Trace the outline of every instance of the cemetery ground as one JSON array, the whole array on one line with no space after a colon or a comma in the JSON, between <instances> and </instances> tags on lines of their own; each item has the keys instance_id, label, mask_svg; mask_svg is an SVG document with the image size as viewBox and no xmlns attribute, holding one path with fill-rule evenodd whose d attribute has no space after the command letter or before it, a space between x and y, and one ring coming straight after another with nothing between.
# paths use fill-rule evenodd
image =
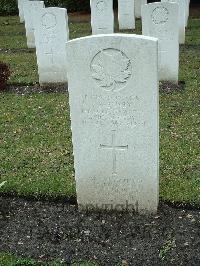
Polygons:
<instances>
[{"instance_id":1,"label":"cemetery ground","mask_svg":"<svg viewBox=\"0 0 200 266\"><path fill-rule=\"evenodd\" d=\"M38 80L35 51L26 47L26 42L24 25L19 24L19 17L0 17L0 60L10 64L12 73L7 90L0 92L0 183L5 182L0 189L0 256L0 265L47 265L47 261L55 261L48 265L56 265L69 264L75 261L90 261L95 264L84 263L75 265L200 265L200 179L198 165L199 127L200 43L200 16L196 14L190 18L186 34L186 44L180 47L180 83L178 87L168 83L160 85L160 205L157 215L145 216L132 214L106 213L81 213L77 211L70 125L68 98L65 87L52 87L41 90L38 85ZM70 39L91 34L89 23L77 22L72 19L70 25ZM137 29L136 33L141 33L141 23L137 20Z\"/></svg>"}]
</instances>

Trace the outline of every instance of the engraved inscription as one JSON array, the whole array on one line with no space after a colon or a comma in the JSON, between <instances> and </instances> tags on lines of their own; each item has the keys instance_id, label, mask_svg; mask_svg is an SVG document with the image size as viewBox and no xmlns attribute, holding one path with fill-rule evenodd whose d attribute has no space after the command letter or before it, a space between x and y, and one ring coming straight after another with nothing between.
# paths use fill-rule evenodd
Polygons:
<instances>
[{"instance_id":1,"label":"engraved inscription","mask_svg":"<svg viewBox=\"0 0 200 266\"><path fill-rule=\"evenodd\" d=\"M43 40L39 43L44 44L50 45L54 42L53 41L56 37L55 33L51 32L53 33L48 34L44 34L43 36Z\"/></svg>"},{"instance_id":2,"label":"engraved inscription","mask_svg":"<svg viewBox=\"0 0 200 266\"><path fill-rule=\"evenodd\" d=\"M95 80L99 87L100 87L107 91L117 91L125 87L127 82L131 76L132 72L132 68L130 59L121 51L116 49L109 48L101 51L96 54L92 60L90 66L92 78Z\"/></svg>"},{"instance_id":3,"label":"engraved inscription","mask_svg":"<svg viewBox=\"0 0 200 266\"><path fill-rule=\"evenodd\" d=\"M106 2L102 0L100 1L98 1L96 5L97 9L97 10L101 12L105 10L107 6L106 7Z\"/></svg>"},{"instance_id":4,"label":"engraved inscription","mask_svg":"<svg viewBox=\"0 0 200 266\"><path fill-rule=\"evenodd\" d=\"M51 13L45 13L42 17L42 23L43 27L47 28L45 29L50 29L54 28L57 24L57 20L55 15Z\"/></svg>"},{"instance_id":5,"label":"engraved inscription","mask_svg":"<svg viewBox=\"0 0 200 266\"><path fill-rule=\"evenodd\" d=\"M154 9L151 16L152 18L152 22L153 20L154 24L164 24L168 21L169 13L168 9L164 7L158 7Z\"/></svg>"},{"instance_id":6,"label":"engraved inscription","mask_svg":"<svg viewBox=\"0 0 200 266\"><path fill-rule=\"evenodd\" d=\"M126 178L122 176L114 175L116 176L111 175L100 179L99 178L95 176L91 176L89 180L88 179L88 183L93 183L94 186L100 188L103 194L107 189L107 188L112 187L112 192L119 193L125 193L126 195L130 193L133 195L138 195L138 190L139 192L144 184L142 179L137 179L137 180L133 178L132 179ZM135 197L138 198L138 196Z\"/></svg>"},{"instance_id":7,"label":"engraved inscription","mask_svg":"<svg viewBox=\"0 0 200 266\"><path fill-rule=\"evenodd\" d=\"M112 125L113 129L117 128L126 127L135 127L140 125L144 125L143 115L140 111L140 99L136 96L123 96L95 95L89 96L86 94L82 97L81 106L81 123L84 125L88 124L89 125L101 126L105 126L109 124Z\"/></svg>"},{"instance_id":8,"label":"engraved inscription","mask_svg":"<svg viewBox=\"0 0 200 266\"><path fill-rule=\"evenodd\" d=\"M112 152L112 173L113 175L117 175L117 157L116 152L119 151L124 151L128 149L128 145L124 146L117 146L116 143L116 131L114 130L112 130L112 138L111 145L104 145L100 144L100 148L102 149L111 150Z\"/></svg>"}]
</instances>

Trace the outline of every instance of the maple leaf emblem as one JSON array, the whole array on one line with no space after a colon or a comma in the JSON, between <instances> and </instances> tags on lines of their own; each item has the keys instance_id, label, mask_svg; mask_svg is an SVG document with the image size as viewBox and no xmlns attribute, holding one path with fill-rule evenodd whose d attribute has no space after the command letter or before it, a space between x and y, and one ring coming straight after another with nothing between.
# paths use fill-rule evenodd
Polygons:
<instances>
[{"instance_id":1,"label":"maple leaf emblem","mask_svg":"<svg viewBox=\"0 0 200 266\"><path fill-rule=\"evenodd\" d=\"M105 88L110 91L114 91L122 87L127 81L131 75L131 63L127 56L120 51L119 50L111 49L105 49L107 50L103 50L96 55L91 65L92 77L97 81L100 86Z\"/></svg>"},{"instance_id":2,"label":"maple leaf emblem","mask_svg":"<svg viewBox=\"0 0 200 266\"><path fill-rule=\"evenodd\" d=\"M155 24L165 24L163 23L167 22L169 13L167 9L164 7L158 7L154 9L152 13L152 19Z\"/></svg>"}]
</instances>

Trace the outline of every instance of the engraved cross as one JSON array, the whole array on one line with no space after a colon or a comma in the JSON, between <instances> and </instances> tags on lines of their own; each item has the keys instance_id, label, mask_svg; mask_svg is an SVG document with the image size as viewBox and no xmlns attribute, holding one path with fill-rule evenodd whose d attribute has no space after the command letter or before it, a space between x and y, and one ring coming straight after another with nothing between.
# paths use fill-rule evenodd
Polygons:
<instances>
[{"instance_id":1,"label":"engraved cross","mask_svg":"<svg viewBox=\"0 0 200 266\"><path fill-rule=\"evenodd\" d=\"M49 52L45 52L46 55L49 56L50 56L50 59L52 65L54 63L53 56L53 51L52 46Z\"/></svg>"},{"instance_id":2,"label":"engraved cross","mask_svg":"<svg viewBox=\"0 0 200 266\"><path fill-rule=\"evenodd\" d=\"M124 151L128 149L128 145L124 146L117 146L116 143L116 131L114 130L112 130L112 138L111 145L104 145L100 144L100 148L103 149L111 150L112 152L112 162L113 160L112 173L113 175L117 175L117 166L116 168L117 161L117 157L116 152L119 151Z\"/></svg>"}]
</instances>

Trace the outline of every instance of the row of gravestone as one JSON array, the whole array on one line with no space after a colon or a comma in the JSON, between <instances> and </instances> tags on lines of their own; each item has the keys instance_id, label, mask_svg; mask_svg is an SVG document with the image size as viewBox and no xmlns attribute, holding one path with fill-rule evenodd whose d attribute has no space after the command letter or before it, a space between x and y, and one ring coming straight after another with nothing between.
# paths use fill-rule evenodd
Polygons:
<instances>
[{"instance_id":1,"label":"row of gravestone","mask_svg":"<svg viewBox=\"0 0 200 266\"><path fill-rule=\"evenodd\" d=\"M25 19L27 42L28 47L32 48L36 47L39 79L41 85L51 83L62 83L67 82L66 71L66 53L65 44L69 39L68 21L66 9L54 8L44 8L44 2L40 1L18 0L21 20ZM164 0L161 2L142 5L140 0L140 7L142 15L142 27L143 35L155 37L159 39L159 65L159 80L165 80L177 83L179 70L179 43L185 43L185 28L187 24L189 5L189 0ZM93 34L106 34L113 33L114 31L113 0L91 0L91 22ZM129 29L135 27L134 4L134 0L119 1L119 22L120 28Z\"/></svg>"},{"instance_id":2,"label":"row of gravestone","mask_svg":"<svg viewBox=\"0 0 200 266\"><path fill-rule=\"evenodd\" d=\"M53 73L60 80L67 77L68 83L71 123L76 184L78 205L80 209L94 209L122 211L156 212L159 199L159 124L158 85L159 78L160 53L168 53L171 48L174 54L170 55L169 62L178 56L174 51L175 47L175 39L178 51L178 5L169 3L154 3L148 5L144 5L142 9L143 23L143 30L150 35L154 35L156 31L162 38L162 42L157 38L147 36L128 34L111 34L95 35L68 41L66 32L67 24L66 10L54 8L41 8L33 16L35 20L35 29L36 50L38 58L46 53L53 67L47 72L47 68L40 68L39 72L44 73L42 77L48 81ZM160 46L165 47L166 51L160 49Z\"/></svg>"},{"instance_id":3,"label":"row of gravestone","mask_svg":"<svg viewBox=\"0 0 200 266\"><path fill-rule=\"evenodd\" d=\"M108 34L114 32L114 25L113 4L113 0L91 0L91 15L92 30L93 34ZM135 13L137 17L141 17L141 9L143 5L147 4L147 0L118 0L118 11L119 29L135 29ZM177 16L179 23L179 42L184 44L185 40L185 27L187 24L189 13L189 6L190 0L161 0L161 2L168 2L177 3L179 6L179 13Z\"/></svg>"}]
</instances>

